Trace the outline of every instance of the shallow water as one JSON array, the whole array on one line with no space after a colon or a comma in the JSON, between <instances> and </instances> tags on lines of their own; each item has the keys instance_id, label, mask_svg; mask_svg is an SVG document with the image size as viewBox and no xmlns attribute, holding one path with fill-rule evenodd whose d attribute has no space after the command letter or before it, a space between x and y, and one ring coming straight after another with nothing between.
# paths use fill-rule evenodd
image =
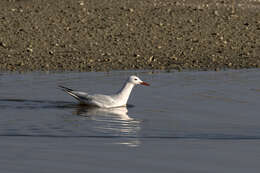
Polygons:
<instances>
[{"instance_id":1,"label":"shallow water","mask_svg":"<svg viewBox=\"0 0 260 173\"><path fill-rule=\"evenodd\" d=\"M95 172L107 171L112 172L202 172L243 172L247 171L254 172L260 168L259 164L260 154L259 150L260 138L260 109L259 105L260 95L260 72L256 70L240 70L238 71L204 72L174 72L170 73L156 72L137 72L125 71L105 73L28 73L24 74L4 73L0 74L0 168L6 172L84 172L88 171ZM127 108L103 109L88 109L77 105L75 100L58 89L56 85L62 85L91 93L112 93L117 91L125 80L131 74L137 74L142 79L150 83L151 87L137 86L133 91Z\"/></svg>"}]
</instances>

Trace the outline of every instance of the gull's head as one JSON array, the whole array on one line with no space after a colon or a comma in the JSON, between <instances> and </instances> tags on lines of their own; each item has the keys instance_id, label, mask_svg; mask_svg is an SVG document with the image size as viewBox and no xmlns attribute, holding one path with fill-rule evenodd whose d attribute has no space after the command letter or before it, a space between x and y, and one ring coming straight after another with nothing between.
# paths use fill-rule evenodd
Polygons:
<instances>
[{"instance_id":1,"label":"gull's head","mask_svg":"<svg viewBox=\"0 0 260 173\"><path fill-rule=\"evenodd\" d=\"M133 75L128 78L128 82L133 84L136 85L141 84L142 85L149 86L149 84L145 82L144 82L138 77Z\"/></svg>"}]
</instances>

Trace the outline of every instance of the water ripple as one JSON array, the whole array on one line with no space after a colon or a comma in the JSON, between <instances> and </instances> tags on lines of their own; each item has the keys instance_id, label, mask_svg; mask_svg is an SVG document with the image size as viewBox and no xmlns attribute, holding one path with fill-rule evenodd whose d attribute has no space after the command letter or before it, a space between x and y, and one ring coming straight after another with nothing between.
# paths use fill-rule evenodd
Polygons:
<instances>
[{"instance_id":1,"label":"water ripple","mask_svg":"<svg viewBox=\"0 0 260 173\"><path fill-rule=\"evenodd\" d=\"M173 136L130 136L110 135L81 135L77 136L63 135L37 135L19 134L0 134L0 137L37 137L48 138L109 138L113 139L113 138L132 139L177 139L185 139L190 140L188 139L207 140L260 140L260 136L252 136L234 135L211 135L213 134L207 135L184 135L177 136L179 135Z\"/></svg>"}]
</instances>

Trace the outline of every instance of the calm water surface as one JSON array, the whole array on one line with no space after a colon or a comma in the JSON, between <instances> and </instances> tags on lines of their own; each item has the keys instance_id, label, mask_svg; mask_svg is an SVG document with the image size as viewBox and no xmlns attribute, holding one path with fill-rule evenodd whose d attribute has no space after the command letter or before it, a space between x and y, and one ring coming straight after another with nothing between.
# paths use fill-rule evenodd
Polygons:
<instances>
[{"instance_id":1,"label":"calm water surface","mask_svg":"<svg viewBox=\"0 0 260 173\"><path fill-rule=\"evenodd\" d=\"M260 169L259 161L260 155L260 70L241 70L239 71L205 72L173 72L169 73L157 72L140 72L124 71L105 73L78 73L74 72L68 73L28 73L24 74L6 73L0 73L0 169L7 173L50 172L125 172L224 172L232 173L255 172ZM80 107L74 99L57 88L57 84L92 93L99 93L110 94L118 91L128 76L136 73L144 81L151 83L151 87L138 86L134 89L127 108L104 109L91 109Z\"/></svg>"}]
</instances>

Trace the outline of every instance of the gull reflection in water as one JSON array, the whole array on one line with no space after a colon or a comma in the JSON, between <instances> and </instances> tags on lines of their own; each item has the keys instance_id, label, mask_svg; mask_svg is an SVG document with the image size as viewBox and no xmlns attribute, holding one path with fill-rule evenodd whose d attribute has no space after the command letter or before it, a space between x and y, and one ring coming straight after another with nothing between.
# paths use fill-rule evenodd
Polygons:
<instances>
[{"instance_id":1,"label":"gull reflection in water","mask_svg":"<svg viewBox=\"0 0 260 173\"><path fill-rule=\"evenodd\" d=\"M128 115L128 111L127 107L105 108L82 107L78 107L76 114L85 118L90 119L93 121L95 130L96 130L102 134L107 134L113 136L119 137L120 141L113 144L121 144L126 145L132 147L136 147L140 145L140 142L137 136L137 134L140 130L140 121L137 120L132 118Z\"/></svg>"},{"instance_id":2,"label":"gull reflection in water","mask_svg":"<svg viewBox=\"0 0 260 173\"><path fill-rule=\"evenodd\" d=\"M96 119L94 118L106 117L110 117L114 119L123 120L128 121L133 120L133 119L129 117L127 113L128 113L128 109L125 107L108 108L104 108L88 107L81 107L83 106L79 107L77 111L77 115L89 117Z\"/></svg>"}]
</instances>

